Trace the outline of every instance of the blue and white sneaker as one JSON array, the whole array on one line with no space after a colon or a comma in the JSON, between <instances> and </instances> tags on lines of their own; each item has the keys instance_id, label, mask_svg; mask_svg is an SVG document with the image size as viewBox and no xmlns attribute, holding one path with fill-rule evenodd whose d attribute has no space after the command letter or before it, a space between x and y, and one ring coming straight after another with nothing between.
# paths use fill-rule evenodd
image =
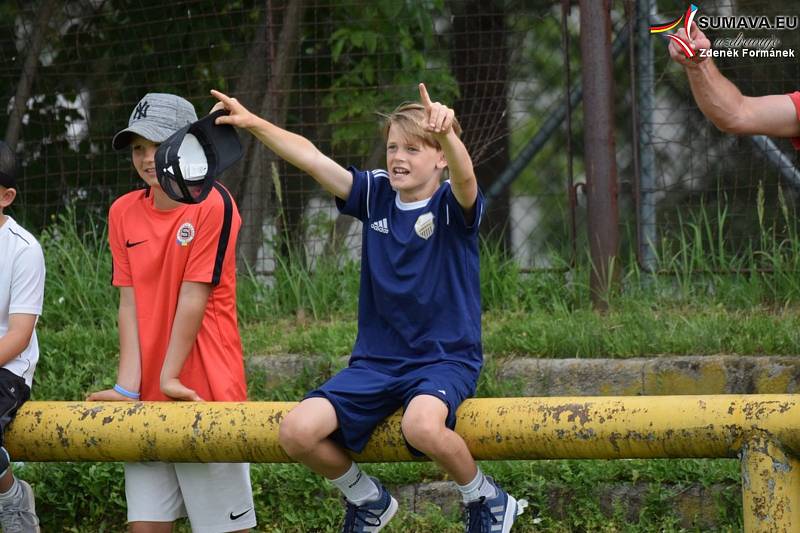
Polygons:
<instances>
[{"instance_id":1,"label":"blue and white sneaker","mask_svg":"<svg viewBox=\"0 0 800 533\"><path fill-rule=\"evenodd\" d=\"M496 497L489 499L483 497L468 504L465 509L466 533L509 533L517 516L521 515L527 505L527 501L523 499L518 501L497 486L493 480L487 476L487 480L495 487Z\"/></svg>"},{"instance_id":2,"label":"blue and white sneaker","mask_svg":"<svg viewBox=\"0 0 800 533\"><path fill-rule=\"evenodd\" d=\"M398 503L381 484L377 479L372 478L381 493L378 499L366 502L358 506L345 499L347 505L344 523L342 529L342 533L376 533L385 527L395 514L398 508Z\"/></svg>"}]
</instances>

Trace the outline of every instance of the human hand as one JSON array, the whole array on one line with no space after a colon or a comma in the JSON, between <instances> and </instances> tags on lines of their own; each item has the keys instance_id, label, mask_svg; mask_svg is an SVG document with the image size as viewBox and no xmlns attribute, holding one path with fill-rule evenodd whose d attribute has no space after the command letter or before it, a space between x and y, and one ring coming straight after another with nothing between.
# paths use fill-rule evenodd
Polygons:
<instances>
[{"instance_id":1,"label":"human hand","mask_svg":"<svg viewBox=\"0 0 800 533\"><path fill-rule=\"evenodd\" d=\"M203 399L193 390L183 385L178 378L169 378L161 382L161 392L172 399L182 401L203 401Z\"/></svg>"},{"instance_id":2,"label":"human hand","mask_svg":"<svg viewBox=\"0 0 800 533\"><path fill-rule=\"evenodd\" d=\"M672 60L686 67L695 67L700 63L706 60L708 57L702 50L711 50L711 42L697 26L693 21L691 28L691 38L687 38L685 28L681 27L670 39L668 49ZM688 46L693 54L692 58L687 56L684 50L684 45Z\"/></svg>"},{"instance_id":3,"label":"human hand","mask_svg":"<svg viewBox=\"0 0 800 533\"><path fill-rule=\"evenodd\" d=\"M426 122L423 126L425 130L434 134L434 136L446 136L452 129L454 118L454 111L445 105L438 102L432 102L425 87L424 83L419 83L419 89L421 102L425 109L426 117Z\"/></svg>"},{"instance_id":4,"label":"human hand","mask_svg":"<svg viewBox=\"0 0 800 533\"><path fill-rule=\"evenodd\" d=\"M104 390L98 391L88 394L86 397L86 401L125 401L132 402L137 400L135 400L127 397L117 392L113 389L108 389Z\"/></svg>"},{"instance_id":5,"label":"human hand","mask_svg":"<svg viewBox=\"0 0 800 533\"><path fill-rule=\"evenodd\" d=\"M228 124L236 127L245 129L253 126L257 117L243 106L236 98L230 97L223 93L212 89L210 92L218 101L211 110L211 113L221 109L227 110L229 114L218 117L215 121L216 125Z\"/></svg>"}]
</instances>

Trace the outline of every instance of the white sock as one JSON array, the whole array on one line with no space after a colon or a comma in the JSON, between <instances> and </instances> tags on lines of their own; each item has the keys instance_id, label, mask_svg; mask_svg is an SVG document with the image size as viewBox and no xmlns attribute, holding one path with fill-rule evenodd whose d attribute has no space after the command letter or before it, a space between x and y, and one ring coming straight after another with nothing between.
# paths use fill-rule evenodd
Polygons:
<instances>
[{"instance_id":1,"label":"white sock","mask_svg":"<svg viewBox=\"0 0 800 533\"><path fill-rule=\"evenodd\" d=\"M477 500L483 496L489 499L496 497L496 492L494 486L478 467L475 479L464 485L457 485L458 488L462 495L462 499L464 503L469 503Z\"/></svg>"},{"instance_id":2,"label":"white sock","mask_svg":"<svg viewBox=\"0 0 800 533\"><path fill-rule=\"evenodd\" d=\"M354 461L349 470L342 476L331 481L332 484L341 490L347 500L356 505L360 505L368 501L376 500L380 497L380 492L377 486L369 476L363 473Z\"/></svg>"}]
</instances>

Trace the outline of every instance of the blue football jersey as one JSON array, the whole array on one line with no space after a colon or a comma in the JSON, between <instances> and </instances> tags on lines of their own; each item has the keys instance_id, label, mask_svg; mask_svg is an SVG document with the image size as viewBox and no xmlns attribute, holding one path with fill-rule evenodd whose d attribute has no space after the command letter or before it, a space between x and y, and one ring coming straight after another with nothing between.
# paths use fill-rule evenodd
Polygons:
<instances>
[{"instance_id":1,"label":"blue football jersey","mask_svg":"<svg viewBox=\"0 0 800 533\"><path fill-rule=\"evenodd\" d=\"M350 363L366 364L397 375L420 366L445 361L458 361L478 373L482 365L480 284L479 273L478 228L485 200L479 190L473 224L468 225L448 182L443 182L430 199L404 204L391 186L386 170L360 171L351 167L353 186L347 201L335 199L340 212L357 218L363 222L358 332Z\"/></svg>"}]
</instances>

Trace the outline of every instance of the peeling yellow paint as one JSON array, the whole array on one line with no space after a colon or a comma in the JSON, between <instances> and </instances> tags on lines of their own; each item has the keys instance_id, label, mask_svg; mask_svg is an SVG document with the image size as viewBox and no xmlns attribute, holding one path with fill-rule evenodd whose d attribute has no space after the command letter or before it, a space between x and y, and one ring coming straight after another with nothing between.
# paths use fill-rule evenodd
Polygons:
<instances>
[{"instance_id":1,"label":"peeling yellow paint","mask_svg":"<svg viewBox=\"0 0 800 533\"><path fill-rule=\"evenodd\" d=\"M764 532L787 533L800 531L800 523L797 519L800 508L800 462L786 453L779 444L765 434L754 434L743 447L741 452L744 529L748 532Z\"/></svg>"},{"instance_id":2,"label":"peeling yellow paint","mask_svg":"<svg viewBox=\"0 0 800 533\"><path fill-rule=\"evenodd\" d=\"M725 366L721 361L708 360L699 362L673 363L669 365L658 366L644 373L643 378L645 395L700 394L709 391L727 391L728 378Z\"/></svg>"},{"instance_id":3,"label":"peeling yellow paint","mask_svg":"<svg viewBox=\"0 0 800 533\"><path fill-rule=\"evenodd\" d=\"M468 400L459 408L456 428L478 460L521 459L713 458L741 456L746 532L800 532L800 463L795 459L800 451L800 406L795 395L757 395L519 398L493 398ZM290 461L277 442L279 423L296 402L196 403L172 402L28 402L21 408L6 434L6 445L15 461L111 461L242 462L268 463ZM364 452L355 457L362 462L390 462L420 460L409 453L400 430L399 411L378 426Z\"/></svg>"}]
</instances>

